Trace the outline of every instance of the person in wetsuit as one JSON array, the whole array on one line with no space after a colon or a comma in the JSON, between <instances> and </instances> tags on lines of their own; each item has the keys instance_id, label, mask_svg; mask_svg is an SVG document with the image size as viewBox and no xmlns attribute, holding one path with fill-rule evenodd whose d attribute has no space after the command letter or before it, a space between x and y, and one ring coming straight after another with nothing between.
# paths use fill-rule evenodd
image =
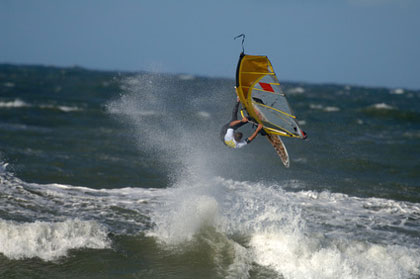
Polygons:
<instances>
[{"instance_id":1,"label":"person in wetsuit","mask_svg":"<svg viewBox=\"0 0 420 279\"><path fill-rule=\"evenodd\" d=\"M226 145L232 148L240 148L250 143L258 134L262 130L263 126L262 124L259 124L256 130L251 136L244 140L242 140L243 134L236 130L247 123L249 121L247 117L242 118L242 120L238 120L237 116L239 105L239 98L237 98L237 101L234 107L232 112L232 116L230 122L226 124L222 127L221 134L220 134L222 142Z\"/></svg>"}]
</instances>

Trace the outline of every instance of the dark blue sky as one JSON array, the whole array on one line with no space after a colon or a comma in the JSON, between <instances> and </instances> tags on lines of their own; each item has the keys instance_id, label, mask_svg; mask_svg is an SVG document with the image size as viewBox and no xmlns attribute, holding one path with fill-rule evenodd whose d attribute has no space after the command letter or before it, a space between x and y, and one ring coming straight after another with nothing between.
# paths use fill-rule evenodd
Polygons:
<instances>
[{"instance_id":1,"label":"dark blue sky","mask_svg":"<svg viewBox=\"0 0 420 279\"><path fill-rule=\"evenodd\" d=\"M45 1L41 0L0 0L0 62L68 66L76 65L96 69L139 71L143 70L233 78L238 56L241 50L240 41L232 40L235 35L242 33L247 35L245 46L246 53L268 55L281 81L282 80L324 83L329 82L360 85L415 88L420 90L420 1L416 0L183 0L118 1L100 0Z\"/></svg>"}]
</instances>

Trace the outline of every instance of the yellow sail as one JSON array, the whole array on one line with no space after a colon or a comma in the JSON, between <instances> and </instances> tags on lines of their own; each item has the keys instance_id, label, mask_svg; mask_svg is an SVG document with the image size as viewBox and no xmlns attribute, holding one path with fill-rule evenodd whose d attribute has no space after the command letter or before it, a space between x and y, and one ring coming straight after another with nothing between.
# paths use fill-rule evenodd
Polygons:
<instances>
[{"instance_id":1,"label":"yellow sail","mask_svg":"<svg viewBox=\"0 0 420 279\"><path fill-rule=\"evenodd\" d=\"M282 90L279 82L269 59L265 56L246 55L242 52L237 66L236 79L236 90L241 102L250 116L258 122L263 124L265 132L269 134L298 138L305 138L304 134L299 126L295 117L287 101L286 96Z\"/></svg>"}]
</instances>

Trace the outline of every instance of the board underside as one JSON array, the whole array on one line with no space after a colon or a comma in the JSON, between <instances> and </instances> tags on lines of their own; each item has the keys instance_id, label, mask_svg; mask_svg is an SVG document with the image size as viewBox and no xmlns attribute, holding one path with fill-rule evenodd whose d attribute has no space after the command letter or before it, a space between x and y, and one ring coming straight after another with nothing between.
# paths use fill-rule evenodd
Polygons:
<instances>
[{"instance_id":1,"label":"board underside","mask_svg":"<svg viewBox=\"0 0 420 279\"><path fill-rule=\"evenodd\" d=\"M286 148L284 144L279 135L274 134L269 131L270 130L264 129L267 135L268 136L266 136L268 140L273 146L285 167L289 169L290 163L289 156ZM254 105L253 106L254 110L260 118L261 120L266 121L266 118L264 114Z\"/></svg>"},{"instance_id":2,"label":"board underside","mask_svg":"<svg viewBox=\"0 0 420 279\"><path fill-rule=\"evenodd\" d=\"M290 163L289 156L287 150L280 137L281 136L271 134L267 134L266 136L268 140L273 146L285 167L288 168L290 167Z\"/></svg>"},{"instance_id":3,"label":"board underside","mask_svg":"<svg viewBox=\"0 0 420 279\"><path fill-rule=\"evenodd\" d=\"M271 133L265 129L264 129L266 136L267 140L272 144L276 152L280 158L283 164L286 168L290 168L290 162L288 153L286 148L280 136ZM241 110L241 114L243 118L244 116L244 110ZM252 123L258 126L258 122L250 121ZM257 114L261 117L264 118L263 114L259 113Z\"/></svg>"}]
</instances>

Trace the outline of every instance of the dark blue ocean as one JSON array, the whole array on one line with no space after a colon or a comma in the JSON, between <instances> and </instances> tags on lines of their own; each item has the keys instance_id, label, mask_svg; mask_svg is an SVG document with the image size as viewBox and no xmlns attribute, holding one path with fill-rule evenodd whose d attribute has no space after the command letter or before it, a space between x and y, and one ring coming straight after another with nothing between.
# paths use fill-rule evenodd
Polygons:
<instances>
[{"instance_id":1,"label":"dark blue ocean","mask_svg":"<svg viewBox=\"0 0 420 279\"><path fill-rule=\"evenodd\" d=\"M76 67L70 68L6 65L0 66L0 278L198 278L373 279L420 278L420 91L401 88L378 88L349 85L284 82L282 86L301 126L308 133L308 140L283 139L292 161L289 169L284 168L274 149L264 137L259 136L250 145L238 150L228 149L219 139L220 128L228 121L235 99L233 79L210 78L188 75L178 75L92 71ZM253 126L242 128L245 135L252 134Z\"/></svg>"}]
</instances>

